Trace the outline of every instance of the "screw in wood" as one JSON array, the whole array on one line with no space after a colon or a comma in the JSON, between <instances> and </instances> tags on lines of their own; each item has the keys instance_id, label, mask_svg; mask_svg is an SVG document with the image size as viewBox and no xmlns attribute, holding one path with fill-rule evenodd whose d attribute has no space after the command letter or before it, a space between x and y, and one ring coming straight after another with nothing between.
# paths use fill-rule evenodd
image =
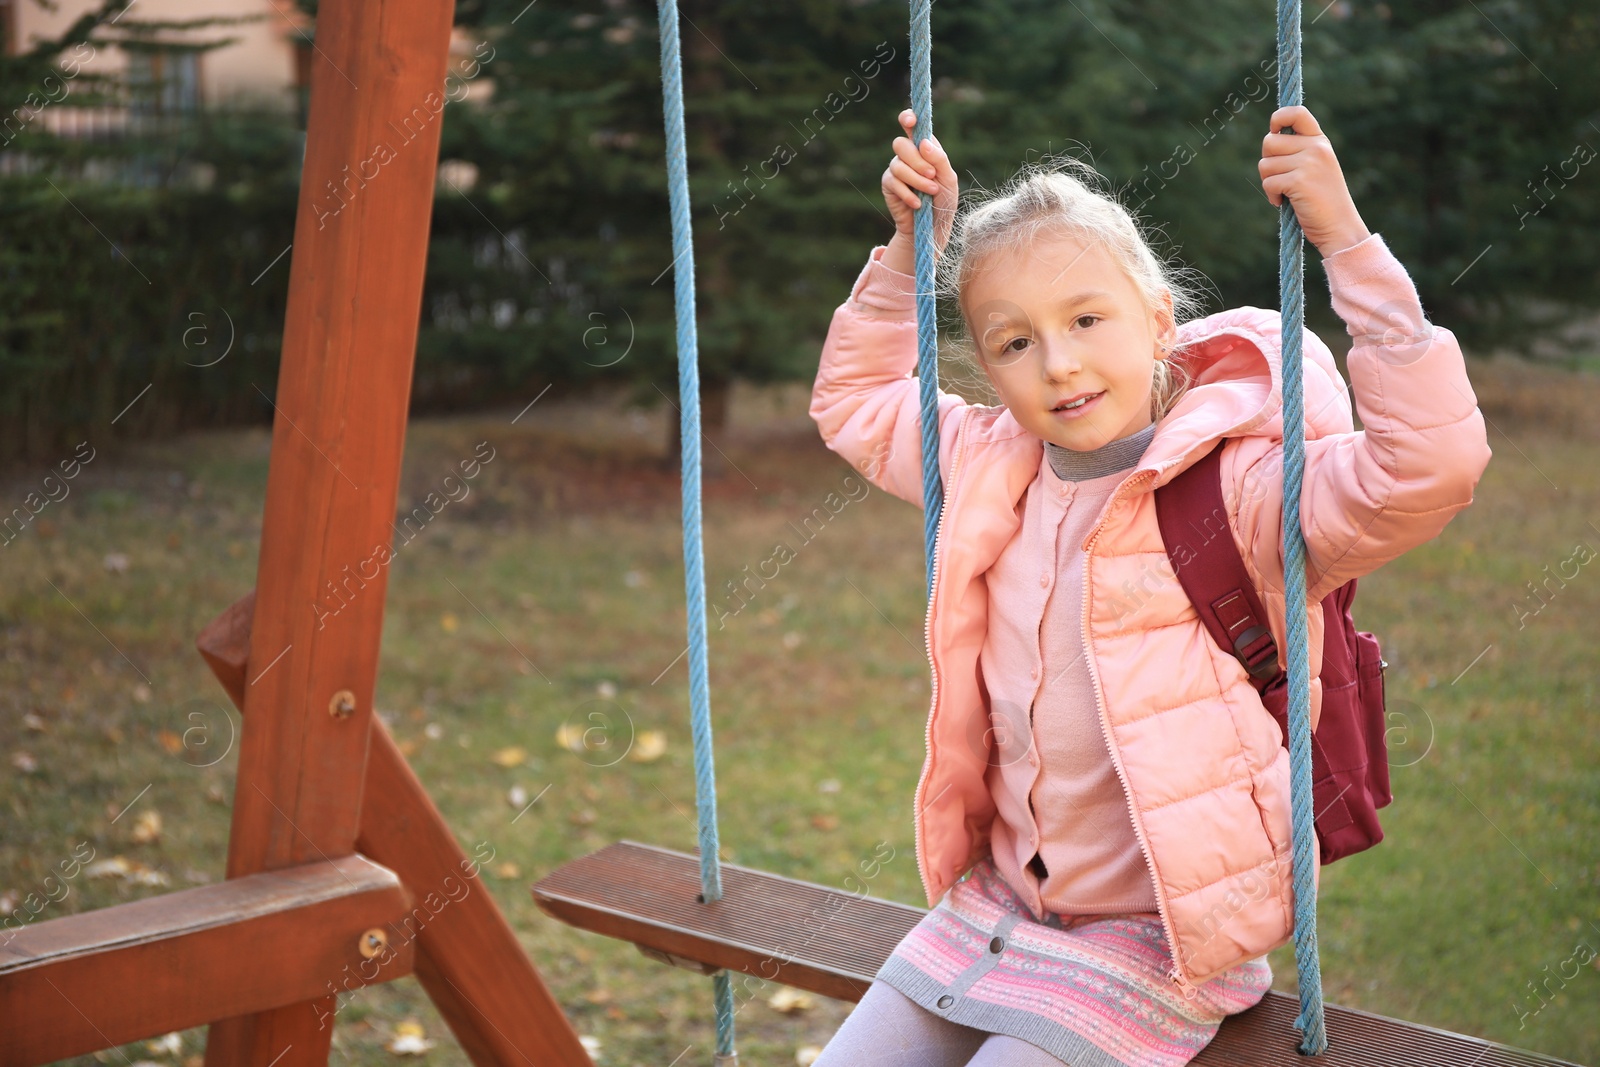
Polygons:
<instances>
[{"instance_id":1,"label":"screw in wood","mask_svg":"<svg viewBox=\"0 0 1600 1067\"><path fill-rule=\"evenodd\" d=\"M337 719L346 719L354 712L356 705L354 693L346 688L335 693L329 701L329 715Z\"/></svg>"},{"instance_id":2,"label":"screw in wood","mask_svg":"<svg viewBox=\"0 0 1600 1067\"><path fill-rule=\"evenodd\" d=\"M381 928L373 928L364 932L359 938L358 947L361 954L364 958L371 959L388 951L388 939L386 931Z\"/></svg>"}]
</instances>

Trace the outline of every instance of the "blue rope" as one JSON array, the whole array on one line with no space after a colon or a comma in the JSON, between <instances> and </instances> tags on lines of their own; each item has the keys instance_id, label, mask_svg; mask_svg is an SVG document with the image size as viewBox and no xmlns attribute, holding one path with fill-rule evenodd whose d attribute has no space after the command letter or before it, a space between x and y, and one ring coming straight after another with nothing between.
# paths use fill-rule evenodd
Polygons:
<instances>
[{"instance_id":1,"label":"blue rope","mask_svg":"<svg viewBox=\"0 0 1600 1067\"><path fill-rule=\"evenodd\" d=\"M1280 204L1279 233L1284 471L1282 541L1285 577L1291 780L1293 886L1295 901L1295 951L1301 1009L1294 1023L1303 1033L1298 1052L1317 1056L1327 1050L1318 946L1314 826L1306 607L1305 545L1299 516L1304 463L1304 429L1302 376L1304 237L1291 201L1285 196ZM1300 0L1277 0L1279 106L1299 105L1303 101Z\"/></svg>"},{"instance_id":2,"label":"blue rope","mask_svg":"<svg viewBox=\"0 0 1600 1067\"><path fill-rule=\"evenodd\" d=\"M1280 284L1285 465L1283 543L1286 594L1296 958L1302 1008L1294 1023L1304 1034L1298 1051L1315 1056L1327 1050L1317 943L1314 870L1304 538L1298 521L1304 464L1302 379L1303 287L1303 234L1288 198L1280 206ZM703 898L707 903L721 899L713 749L709 702L701 514L699 381L692 242L676 0L660 0L661 54L672 221L681 415L684 545L688 615L692 718ZM944 505L939 446L933 197L921 192L914 230L927 584L931 598L938 522ZM915 144L932 134L930 0L911 0L910 43ZM1278 0L1279 106L1302 103L1300 11L1297 0ZM735 1061L731 982L725 969L714 977L718 1060Z\"/></svg>"},{"instance_id":3,"label":"blue rope","mask_svg":"<svg viewBox=\"0 0 1600 1067\"><path fill-rule=\"evenodd\" d=\"M694 265L677 6L675 0L659 0L661 58L671 215L679 377L682 472L682 504L692 726L703 903L715 902L722 898L719 857L714 760L708 677L701 504L700 399ZM735 1062L733 999L728 971L720 970L713 976L718 1062Z\"/></svg>"},{"instance_id":4,"label":"blue rope","mask_svg":"<svg viewBox=\"0 0 1600 1067\"><path fill-rule=\"evenodd\" d=\"M937 531L945 497L939 463L940 441L937 400L938 386L933 202L929 193L919 192L920 205L914 216L914 237L918 339L918 370L921 416L921 440L925 511L925 550L927 593L932 596ZM910 0L910 24L911 105L916 117L912 140L918 145L932 133L930 0Z\"/></svg>"}]
</instances>

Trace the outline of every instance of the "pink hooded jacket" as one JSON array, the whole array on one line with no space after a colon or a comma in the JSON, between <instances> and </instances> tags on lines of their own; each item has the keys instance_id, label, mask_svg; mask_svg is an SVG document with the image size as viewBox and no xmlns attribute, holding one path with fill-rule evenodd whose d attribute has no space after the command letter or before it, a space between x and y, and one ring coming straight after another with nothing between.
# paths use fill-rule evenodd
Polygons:
<instances>
[{"instance_id":1,"label":"pink hooded jacket","mask_svg":"<svg viewBox=\"0 0 1600 1067\"><path fill-rule=\"evenodd\" d=\"M1084 542L1084 640L1107 744L1129 800L1130 816L1152 873L1161 920L1176 963L1168 977L1192 997L1196 985L1293 938L1289 760L1280 731L1239 662L1212 641L1172 572L1157 524L1152 489L1177 475L1221 437L1226 522L1266 607L1283 661L1285 609L1281 553L1282 445L1279 313L1246 305L1181 325L1176 355L1187 364L1194 386L1159 423L1146 453L1113 493ZM1306 450L1301 519L1306 539L1312 726L1319 720L1323 595L1436 536L1467 505L1491 454L1459 346L1450 331L1425 323L1410 279L1377 234L1324 260L1340 314L1360 316L1348 365L1364 429L1353 428L1350 395L1327 346L1307 329L1302 346ZM1001 405L973 405L942 389L938 397L944 494L925 635L933 677L925 761L915 798L916 856L930 907L987 851L996 808L984 781L989 752L987 693L979 664L989 609L985 572L1019 528L1019 504L1040 468L1043 443ZM880 245L831 321L809 410L825 442L879 487L919 506L923 504L914 304L907 278L882 266ZM1408 308L1423 337L1362 333L1392 325L1385 314Z\"/></svg>"}]
</instances>

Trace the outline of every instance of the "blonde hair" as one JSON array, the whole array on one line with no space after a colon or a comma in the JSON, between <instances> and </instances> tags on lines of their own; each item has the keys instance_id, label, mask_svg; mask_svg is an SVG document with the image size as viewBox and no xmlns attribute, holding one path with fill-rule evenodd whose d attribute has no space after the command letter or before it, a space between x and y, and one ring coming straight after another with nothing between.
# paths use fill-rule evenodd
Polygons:
<instances>
[{"instance_id":1,"label":"blonde hair","mask_svg":"<svg viewBox=\"0 0 1600 1067\"><path fill-rule=\"evenodd\" d=\"M1107 181L1092 165L1065 155L1025 166L994 194L980 192L958 212L952 236L939 261L937 288L941 296L961 310L960 329L949 336L951 352L971 370L978 367L972 328L959 298L982 263L1027 247L1044 231L1066 235L1086 243L1098 243L1131 280L1152 315L1160 308L1162 291L1171 293L1174 327L1198 315L1203 308L1199 293L1186 284L1187 277L1199 274L1157 258L1138 222L1113 194L1102 190ZM1152 421L1165 417L1192 384L1179 357L1181 346L1175 346L1155 364L1151 398ZM992 392L992 384L980 372L977 385Z\"/></svg>"}]
</instances>

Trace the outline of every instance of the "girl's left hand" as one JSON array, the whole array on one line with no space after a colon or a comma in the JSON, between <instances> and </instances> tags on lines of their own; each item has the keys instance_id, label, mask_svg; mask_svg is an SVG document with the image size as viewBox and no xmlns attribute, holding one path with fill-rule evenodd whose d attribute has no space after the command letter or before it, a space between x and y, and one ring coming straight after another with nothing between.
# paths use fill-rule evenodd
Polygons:
<instances>
[{"instance_id":1,"label":"girl's left hand","mask_svg":"<svg viewBox=\"0 0 1600 1067\"><path fill-rule=\"evenodd\" d=\"M1264 137L1259 169L1267 198L1274 206L1281 205L1284 196L1288 197L1307 239L1326 257L1352 246L1370 235L1353 202L1332 146L1309 110L1300 104L1278 108L1269 119L1272 131L1291 126L1295 133L1271 132Z\"/></svg>"}]
</instances>

